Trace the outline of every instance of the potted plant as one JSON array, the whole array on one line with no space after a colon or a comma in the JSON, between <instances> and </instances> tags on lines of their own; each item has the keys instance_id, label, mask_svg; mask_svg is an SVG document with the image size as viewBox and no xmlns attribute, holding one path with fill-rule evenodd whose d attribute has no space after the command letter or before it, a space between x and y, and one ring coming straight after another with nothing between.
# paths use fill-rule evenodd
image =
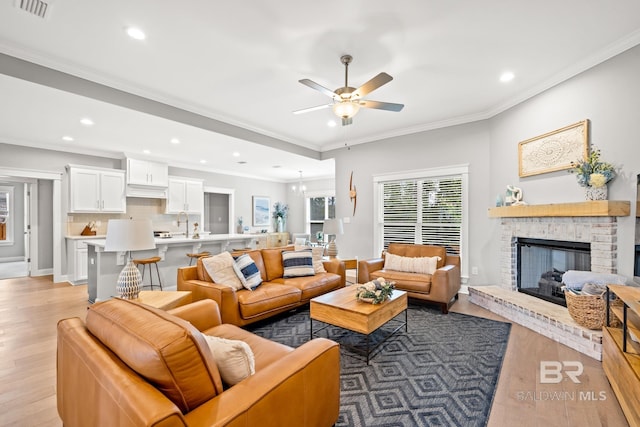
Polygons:
<instances>
[{"instance_id":1,"label":"potted plant","mask_svg":"<svg viewBox=\"0 0 640 427\"><path fill-rule=\"evenodd\" d=\"M579 160L571 163L572 168L568 172L576 174L577 180L579 185L585 188L585 195L587 200L607 200L608 190L607 184L616 177L616 171L613 164L601 160L601 150L593 147L586 159Z\"/></svg>"}]
</instances>

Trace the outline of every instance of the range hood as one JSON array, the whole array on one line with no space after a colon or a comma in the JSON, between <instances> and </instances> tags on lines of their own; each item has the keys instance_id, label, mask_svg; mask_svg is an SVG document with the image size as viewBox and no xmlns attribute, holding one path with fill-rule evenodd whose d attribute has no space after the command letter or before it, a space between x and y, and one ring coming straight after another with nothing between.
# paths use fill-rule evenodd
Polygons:
<instances>
[{"instance_id":1,"label":"range hood","mask_svg":"<svg viewBox=\"0 0 640 427\"><path fill-rule=\"evenodd\" d=\"M167 199L168 188L157 187L143 186L128 184L126 188L126 197L150 198L159 199Z\"/></svg>"}]
</instances>

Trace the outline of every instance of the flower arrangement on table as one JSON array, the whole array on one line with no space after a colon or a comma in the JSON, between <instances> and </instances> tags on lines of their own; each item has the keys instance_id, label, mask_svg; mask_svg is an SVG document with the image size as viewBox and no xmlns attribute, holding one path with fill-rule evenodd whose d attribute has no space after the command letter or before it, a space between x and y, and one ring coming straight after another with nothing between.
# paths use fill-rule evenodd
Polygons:
<instances>
[{"instance_id":1,"label":"flower arrangement on table","mask_svg":"<svg viewBox=\"0 0 640 427\"><path fill-rule=\"evenodd\" d=\"M369 302L373 304L378 304L387 300L392 294L395 287L395 282L389 282L381 277L357 287L356 298L361 301Z\"/></svg>"},{"instance_id":2,"label":"flower arrangement on table","mask_svg":"<svg viewBox=\"0 0 640 427\"><path fill-rule=\"evenodd\" d=\"M615 167L611 163L600 160L601 150L594 147L586 160L581 160L570 163L572 167L568 172L576 174L579 185L583 187L602 187L612 180L616 177L616 172Z\"/></svg>"}]
</instances>

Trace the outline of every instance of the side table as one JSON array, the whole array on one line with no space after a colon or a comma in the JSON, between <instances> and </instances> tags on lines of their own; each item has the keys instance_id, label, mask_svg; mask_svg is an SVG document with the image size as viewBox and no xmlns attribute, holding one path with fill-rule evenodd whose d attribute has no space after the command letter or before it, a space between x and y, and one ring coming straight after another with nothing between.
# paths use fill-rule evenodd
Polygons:
<instances>
[{"instance_id":1,"label":"side table","mask_svg":"<svg viewBox=\"0 0 640 427\"><path fill-rule=\"evenodd\" d=\"M163 310L167 310L191 303L192 301L192 295L191 291L140 291L138 298L131 300L133 301L151 306Z\"/></svg>"}]
</instances>

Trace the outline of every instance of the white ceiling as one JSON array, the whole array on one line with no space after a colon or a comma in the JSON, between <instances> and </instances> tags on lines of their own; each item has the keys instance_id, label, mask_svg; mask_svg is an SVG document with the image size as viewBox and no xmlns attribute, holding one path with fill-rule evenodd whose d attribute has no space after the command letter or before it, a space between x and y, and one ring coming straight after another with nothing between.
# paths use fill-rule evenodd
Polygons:
<instances>
[{"instance_id":1,"label":"white ceiling","mask_svg":"<svg viewBox=\"0 0 640 427\"><path fill-rule=\"evenodd\" d=\"M34 17L16 7L17 1L0 2L0 86L0 142L119 157L126 155L166 160L172 165L284 181L296 180L301 169L305 178L333 176L334 161L321 159L327 150L429 129L488 118L588 68L640 43L640 3L636 0L543 0L535 2L524 0L406 0L398 3L380 0L322 1L281 0L274 2L251 0L239 2L122 0L50 0L47 18ZM297 82L306 77L333 90L344 83L343 53L354 55L349 71L349 85L357 87L384 70L395 78L366 98L405 104L401 113L362 109L350 126L327 127L334 114L328 109L293 116L292 111L329 102L327 97ZM148 37L137 42L126 35L126 27L139 26ZM516 78L508 84L499 82L500 73L510 70ZM91 117L96 125L87 128L78 123L81 117ZM63 142L63 135L74 136L74 142ZM170 138L180 138L181 144L170 144Z\"/></svg>"}]
</instances>

